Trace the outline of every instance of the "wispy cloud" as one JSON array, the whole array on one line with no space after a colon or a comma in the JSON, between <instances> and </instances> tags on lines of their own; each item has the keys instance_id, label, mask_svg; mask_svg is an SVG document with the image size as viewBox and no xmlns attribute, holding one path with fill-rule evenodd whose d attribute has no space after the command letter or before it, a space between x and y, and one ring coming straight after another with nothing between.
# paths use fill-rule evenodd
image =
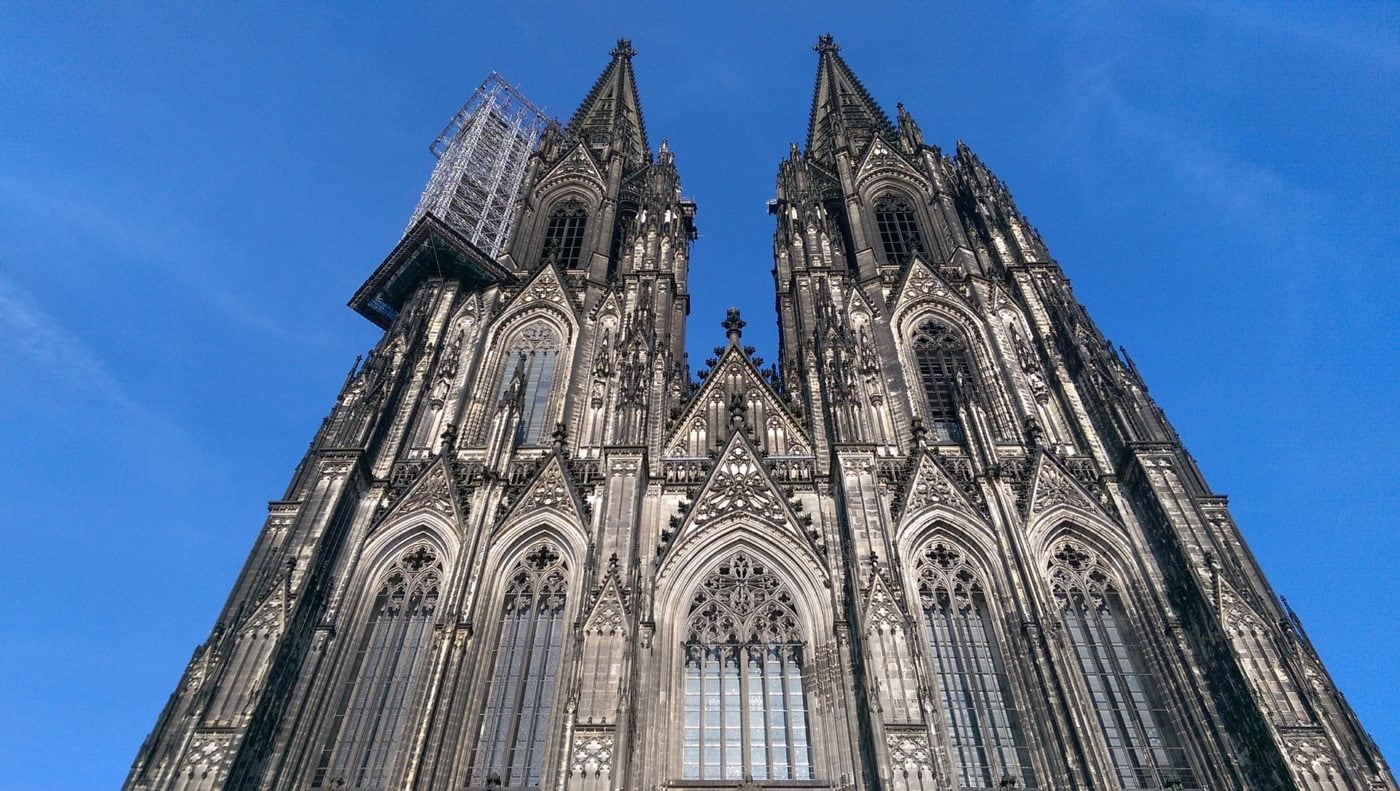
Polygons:
<instances>
[{"instance_id":1,"label":"wispy cloud","mask_svg":"<svg viewBox=\"0 0 1400 791\"><path fill-rule=\"evenodd\" d=\"M118 380L86 345L41 306L30 294L8 279L0 275L0 347L11 362L19 362L67 386L94 396L131 413L145 414L145 410L129 397Z\"/></svg>"},{"instance_id":2,"label":"wispy cloud","mask_svg":"<svg viewBox=\"0 0 1400 791\"><path fill-rule=\"evenodd\" d=\"M1369 7L1374 16L1370 24L1357 19L1368 11L1365 4L1348 5L1348 14L1334 13L1335 9L1323 4L1311 13L1306 8L1291 8L1284 5L1191 2L1181 5L1215 22L1246 33L1251 33L1310 50L1310 55L1337 60L1349 60L1373 68L1400 71L1400 14L1394 14L1394 8L1381 3ZM1387 11L1394 15L1389 19L1381 18Z\"/></svg>"},{"instance_id":3,"label":"wispy cloud","mask_svg":"<svg viewBox=\"0 0 1400 791\"><path fill-rule=\"evenodd\" d=\"M300 345L308 342L308 333L288 327L257 307L254 301L224 283L227 276L220 273L219 266L242 258L238 253L194 230L156 221L137 212L122 212L88 195L87 189L54 181L42 182L0 177L0 206L8 215L56 239L74 239L86 247L107 250L126 265L158 268L160 277L179 285L195 300L203 302L223 318L264 335Z\"/></svg>"}]
</instances>

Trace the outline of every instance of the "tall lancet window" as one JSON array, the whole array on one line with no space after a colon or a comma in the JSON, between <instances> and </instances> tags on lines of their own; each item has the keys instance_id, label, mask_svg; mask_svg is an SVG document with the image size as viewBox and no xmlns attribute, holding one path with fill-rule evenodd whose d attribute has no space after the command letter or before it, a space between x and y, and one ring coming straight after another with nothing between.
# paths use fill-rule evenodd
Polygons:
<instances>
[{"instance_id":1,"label":"tall lancet window","mask_svg":"<svg viewBox=\"0 0 1400 791\"><path fill-rule=\"evenodd\" d=\"M506 356L498 391L498 403L514 398L519 398L521 412L517 438L523 445L538 445L549 436L546 427L550 425L550 399L561 346L558 333L547 324L538 323L525 328L515 337Z\"/></svg>"},{"instance_id":2,"label":"tall lancet window","mask_svg":"<svg viewBox=\"0 0 1400 791\"><path fill-rule=\"evenodd\" d=\"M691 602L684 650L685 696L682 772L683 779L726 780L807 780L813 778L804 678L804 645L791 595L758 559L739 553L723 563L703 582Z\"/></svg>"},{"instance_id":3,"label":"tall lancet window","mask_svg":"<svg viewBox=\"0 0 1400 791\"><path fill-rule=\"evenodd\" d=\"M915 255L926 256L926 249L914 209L907 199L899 195L891 193L878 198L874 204L874 214L886 264L901 265L908 263Z\"/></svg>"},{"instance_id":4,"label":"tall lancet window","mask_svg":"<svg viewBox=\"0 0 1400 791\"><path fill-rule=\"evenodd\" d=\"M381 577L370 608L368 623L359 639L332 727L333 736L322 754L312 786L351 789L380 789L399 785L395 772L397 754L412 726L411 708L427 674L429 653L433 642L433 624L443 567L435 549L424 543L405 551Z\"/></svg>"},{"instance_id":5,"label":"tall lancet window","mask_svg":"<svg viewBox=\"0 0 1400 791\"><path fill-rule=\"evenodd\" d=\"M585 228L588 217L587 209L581 202L570 200L561 203L553 208L549 213L541 257L543 261L556 261L560 267L567 269L579 267Z\"/></svg>"},{"instance_id":6,"label":"tall lancet window","mask_svg":"<svg viewBox=\"0 0 1400 791\"><path fill-rule=\"evenodd\" d=\"M1121 594L1099 560L1081 546L1067 540L1058 545L1050 565L1050 584L1063 614L1067 634L1074 649L1118 779L1124 789L1161 789L1173 782L1186 789L1199 789L1155 680L1148 666Z\"/></svg>"},{"instance_id":7,"label":"tall lancet window","mask_svg":"<svg viewBox=\"0 0 1400 791\"><path fill-rule=\"evenodd\" d=\"M506 789L536 788L540 786L545 746L552 726L563 722L553 716L560 668L561 639L564 633L568 567L552 545L543 542L513 567L504 593L485 709L481 716L478 740L470 764L469 787L485 787L496 781Z\"/></svg>"},{"instance_id":8,"label":"tall lancet window","mask_svg":"<svg viewBox=\"0 0 1400 791\"><path fill-rule=\"evenodd\" d=\"M1020 718L1016 709L981 581L958 550L937 542L923 557L919 566L918 589L928 631L930 650L938 680L940 697L959 789L1032 788L1037 787Z\"/></svg>"},{"instance_id":9,"label":"tall lancet window","mask_svg":"<svg viewBox=\"0 0 1400 791\"><path fill-rule=\"evenodd\" d=\"M937 442L961 442L964 437L963 427L958 417L957 394L961 388L972 388L973 380L965 344L960 336L946 325L937 321L927 321L916 330L912 339L912 346L925 399L927 424L931 439Z\"/></svg>"}]
</instances>

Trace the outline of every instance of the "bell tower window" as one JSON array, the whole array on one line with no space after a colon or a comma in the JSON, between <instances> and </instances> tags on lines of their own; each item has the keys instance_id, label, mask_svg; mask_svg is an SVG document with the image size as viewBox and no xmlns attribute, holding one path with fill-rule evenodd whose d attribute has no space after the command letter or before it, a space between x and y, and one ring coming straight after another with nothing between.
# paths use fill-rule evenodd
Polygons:
<instances>
[{"instance_id":1,"label":"bell tower window","mask_svg":"<svg viewBox=\"0 0 1400 791\"><path fill-rule=\"evenodd\" d=\"M587 208L579 201L566 201L554 207L548 214L548 222L541 254L542 261L554 261L564 269L579 268L585 227L588 217Z\"/></svg>"},{"instance_id":2,"label":"bell tower window","mask_svg":"<svg viewBox=\"0 0 1400 791\"><path fill-rule=\"evenodd\" d=\"M893 194L886 194L874 202L874 211L876 226L881 242L886 263L892 265L905 265L916 255L926 255L926 250L914 208L906 198Z\"/></svg>"},{"instance_id":3,"label":"bell tower window","mask_svg":"<svg viewBox=\"0 0 1400 791\"><path fill-rule=\"evenodd\" d=\"M964 342L959 335L941 322L931 321L922 325L915 331L912 344L919 379L925 398L927 425L931 440L938 442L963 442L964 432L958 415L957 402L959 390L973 386L973 380Z\"/></svg>"}]
</instances>

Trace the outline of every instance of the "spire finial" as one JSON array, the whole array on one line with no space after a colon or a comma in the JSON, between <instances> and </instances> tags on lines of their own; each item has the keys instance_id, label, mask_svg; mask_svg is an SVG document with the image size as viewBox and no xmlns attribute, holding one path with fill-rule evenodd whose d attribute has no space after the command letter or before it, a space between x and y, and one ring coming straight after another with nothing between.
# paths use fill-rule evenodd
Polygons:
<instances>
[{"instance_id":1,"label":"spire finial","mask_svg":"<svg viewBox=\"0 0 1400 791\"><path fill-rule=\"evenodd\" d=\"M726 319L722 322L721 326L726 330L728 341L731 346L737 346L742 335L742 330L746 326L746 322L741 318L740 311L737 307L730 307L727 311Z\"/></svg>"},{"instance_id":2,"label":"spire finial","mask_svg":"<svg viewBox=\"0 0 1400 791\"><path fill-rule=\"evenodd\" d=\"M840 51L840 46L836 44L832 35L828 33L820 35L817 44L812 48L817 52L821 54L832 53L836 53Z\"/></svg>"},{"instance_id":3,"label":"spire finial","mask_svg":"<svg viewBox=\"0 0 1400 791\"><path fill-rule=\"evenodd\" d=\"M615 47L609 54L614 58L619 58L630 59L637 54L629 39L623 38L618 39Z\"/></svg>"}]
</instances>

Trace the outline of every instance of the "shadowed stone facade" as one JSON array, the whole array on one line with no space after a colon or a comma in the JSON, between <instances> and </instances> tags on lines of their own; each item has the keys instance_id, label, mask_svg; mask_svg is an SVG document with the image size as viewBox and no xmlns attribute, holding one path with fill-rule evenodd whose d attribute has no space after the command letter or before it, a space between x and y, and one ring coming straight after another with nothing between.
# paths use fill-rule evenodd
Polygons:
<instances>
[{"instance_id":1,"label":"shadowed stone facade","mask_svg":"<svg viewBox=\"0 0 1400 791\"><path fill-rule=\"evenodd\" d=\"M351 302L386 329L383 340L353 372L264 528L210 637L198 650L129 773L127 789L570 789L791 788L832 789L1396 789L1391 773L1243 543L1222 497L1210 490L1130 361L1101 335L1003 184L961 143L951 158L926 142L908 111L891 121L860 84L829 37L822 37L808 139L778 166L774 248L781 353L769 370L742 344L743 318L731 310L723 339L694 382L683 350L695 205L682 196L674 153L648 140L625 41L568 124L547 128L529 165L509 244L494 258L429 213L419 220Z\"/></svg>"}]
</instances>

